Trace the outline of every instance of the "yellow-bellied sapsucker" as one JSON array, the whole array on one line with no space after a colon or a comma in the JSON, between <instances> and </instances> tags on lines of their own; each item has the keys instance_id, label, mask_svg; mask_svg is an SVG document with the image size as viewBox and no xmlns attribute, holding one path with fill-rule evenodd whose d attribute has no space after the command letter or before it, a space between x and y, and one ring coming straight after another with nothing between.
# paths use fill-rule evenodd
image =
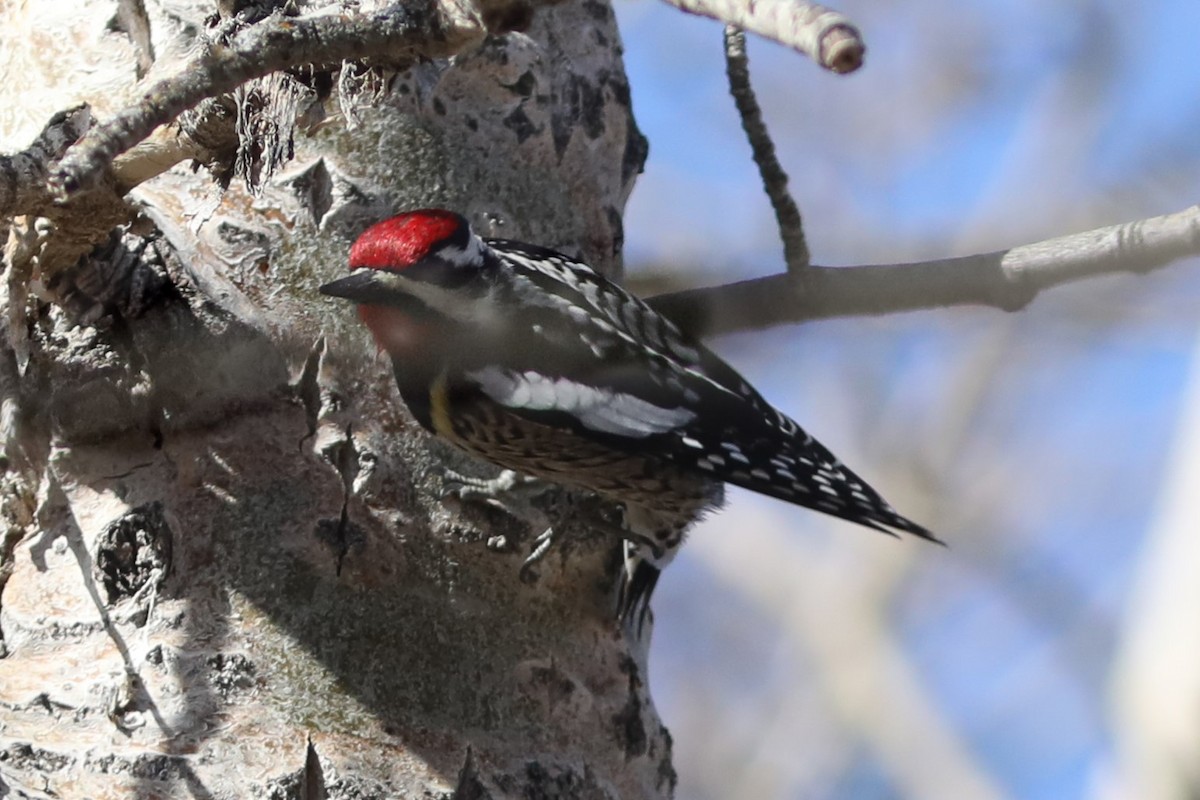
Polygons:
<instances>
[{"instance_id":1,"label":"yellow-bellied sapsucker","mask_svg":"<svg viewBox=\"0 0 1200 800\"><path fill-rule=\"evenodd\" d=\"M462 216L446 210L417 210L378 223L363 233L350 250L351 275L320 287L323 293L352 300L380 347L390 354L402 398L421 425L488 463L598 494L623 503L629 535L619 613L625 620L645 608L660 571L676 552L688 527L707 510L720 506L725 482L887 532L902 531L933 540L929 531L903 517L795 422L771 406L733 368L643 302L583 264L553 250L513 241L479 238Z\"/></svg>"}]
</instances>

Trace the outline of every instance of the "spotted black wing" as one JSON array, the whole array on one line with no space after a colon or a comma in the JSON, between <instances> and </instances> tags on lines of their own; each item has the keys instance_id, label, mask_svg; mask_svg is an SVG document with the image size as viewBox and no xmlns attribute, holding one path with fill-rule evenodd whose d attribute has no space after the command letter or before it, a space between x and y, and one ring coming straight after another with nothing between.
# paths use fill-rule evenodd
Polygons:
<instances>
[{"instance_id":1,"label":"spotted black wing","mask_svg":"<svg viewBox=\"0 0 1200 800\"><path fill-rule=\"evenodd\" d=\"M606 441L612 446L654 456L723 481L881 530L898 530L933 539L929 531L897 514L878 494L791 419L776 410L729 365L640 300L583 265L553 251L517 243L491 241L491 245L532 288L520 296L542 298L541 306L513 302L521 317L512 320L503 342L491 343L506 350L504 359L481 357L475 366L465 365L463 375L492 400L538 423L568 427L580 435Z\"/></svg>"}]
</instances>

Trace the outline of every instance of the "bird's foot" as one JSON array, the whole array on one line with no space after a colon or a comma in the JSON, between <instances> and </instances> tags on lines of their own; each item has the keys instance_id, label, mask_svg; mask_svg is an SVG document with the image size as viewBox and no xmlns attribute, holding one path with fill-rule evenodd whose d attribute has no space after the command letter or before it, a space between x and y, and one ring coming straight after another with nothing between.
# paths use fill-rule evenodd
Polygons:
<instances>
[{"instance_id":1,"label":"bird's foot","mask_svg":"<svg viewBox=\"0 0 1200 800\"><path fill-rule=\"evenodd\" d=\"M490 479L471 477L452 470L446 470L443 497L456 499L464 502L484 504L511 512L506 501L522 496L535 496L555 488L554 483L507 469ZM536 564L544 559L561 537L556 534L556 528L552 526L547 528L533 540L532 549L520 568L519 577L524 583L531 583L537 580ZM488 547L501 552L512 547L506 537L496 536L488 539Z\"/></svg>"},{"instance_id":2,"label":"bird's foot","mask_svg":"<svg viewBox=\"0 0 1200 800\"><path fill-rule=\"evenodd\" d=\"M532 486L544 487L547 483L536 478L506 469L494 478L486 479L468 476L449 469L445 474L446 487L443 496L456 498L460 500L490 503L498 503L501 497L510 495Z\"/></svg>"}]
</instances>

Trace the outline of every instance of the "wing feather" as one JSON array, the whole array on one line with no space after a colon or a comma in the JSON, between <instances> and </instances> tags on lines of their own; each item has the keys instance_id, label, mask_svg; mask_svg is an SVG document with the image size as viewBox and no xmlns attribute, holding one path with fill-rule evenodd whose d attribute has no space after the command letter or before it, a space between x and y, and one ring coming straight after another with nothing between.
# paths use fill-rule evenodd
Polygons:
<instances>
[{"instance_id":1,"label":"wing feather","mask_svg":"<svg viewBox=\"0 0 1200 800\"><path fill-rule=\"evenodd\" d=\"M635 296L564 255L521 243L489 241L532 285L520 298L539 297L540 307L499 295L497 302L521 309L521 318L512 320L504 336L477 349L475 362L462 370L463 379L493 400L517 414L543 424L568 426L585 435L605 438L610 446L660 458L746 488L884 531L901 530L932 539L930 532L896 513L884 499L790 418L773 408L732 367ZM504 349L503 358L486 356L490 346Z\"/></svg>"}]
</instances>

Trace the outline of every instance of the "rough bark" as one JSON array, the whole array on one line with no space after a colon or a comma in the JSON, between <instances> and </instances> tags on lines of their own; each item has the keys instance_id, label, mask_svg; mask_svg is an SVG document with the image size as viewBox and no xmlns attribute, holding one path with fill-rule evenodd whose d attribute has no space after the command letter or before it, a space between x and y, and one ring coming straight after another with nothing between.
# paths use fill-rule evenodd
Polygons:
<instances>
[{"instance_id":1,"label":"rough bark","mask_svg":"<svg viewBox=\"0 0 1200 800\"><path fill-rule=\"evenodd\" d=\"M9 220L0 362L3 495L0 567L0 795L79 797L664 797L674 788L669 739L647 695L644 656L612 619L617 543L587 534L587 519L613 510L560 493L513 508L463 506L441 499L445 467L482 472L423 435L400 404L389 371L347 309L318 297L315 286L342 271L348 243L363 227L397 208L437 204L461 210L488 234L519 237L577 252L615 274L620 268L621 210L645 152L632 120L613 12L600 0L571 0L538 12L527 32L490 37L466 53L394 73L378 67L273 75L194 113L217 131L187 128L208 168L176 167L138 186L122 203L111 185L94 210L69 205L53 223L101 211L111 232L76 262L65 258L44 218ZM24 76L0 86L8 153L27 147L53 112L86 101L101 121L137 96L139 76L161 76L211 29L207 3L90 1L68 4L10 4L1 9L8 67ZM549 557L532 586L516 579L529 542L549 521L579 534L565 553ZM261 191L218 186L237 166ZM240 145L222 134L222 109L235 115Z\"/></svg>"}]
</instances>

